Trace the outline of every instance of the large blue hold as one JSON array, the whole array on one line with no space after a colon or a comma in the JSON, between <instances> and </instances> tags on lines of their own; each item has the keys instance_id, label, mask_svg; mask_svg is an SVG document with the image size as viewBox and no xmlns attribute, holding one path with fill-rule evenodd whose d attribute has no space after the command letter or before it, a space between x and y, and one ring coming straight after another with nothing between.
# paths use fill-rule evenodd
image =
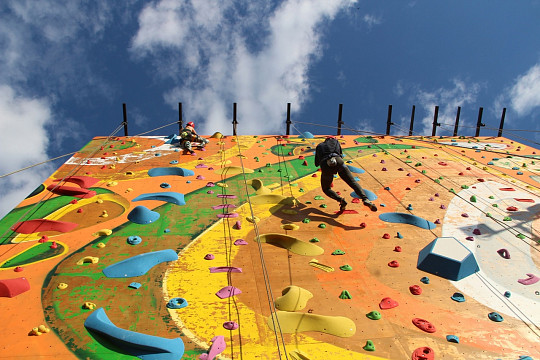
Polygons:
<instances>
[{"instance_id":1,"label":"large blue hold","mask_svg":"<svg viewBox=\"0 0 540 360\"><path fill-rule=\"evenodd\" d=\"M162 167L160 168L153 168L149 170L148 169L148 174L150 177L165 176L171 176L169 175L178 176L192 176L195 174L193 170L186 169L178 167Z\"/></svg>"},{"instance_id":2,"label":"large blue hold","mask_svg":"<svg viewBox=\"0 0 540 360\"><path fill-rule=\"evenodd\" d=\"M109 278L123 278L134 277L143 275L156 265L164 262L177 260L179 255L172 249L158 251L146 253L135 256L116 263L109 266L102 271L104 275Z\"/></svg>"},{"instance_id":3,"label":"large blue hold","mask_svg":"<svg viewBox=\"0 0 540 360\"><path fill-rule=\"evenodd\" d=\"M364 192L367 197L370 201L376 200L378 198L376 194L371 191L366 189L363 189ZM351 193L351 197L356 198L360 198L354 191Z\"/></svg>"},{"instance_id":4,"label":"large blue hold","mask_svg":"<svg viewBox=\"0 0 540 360\"><path fill-rule=\"evenodd\" d=\"M143 360L178 360L184 355L184 344L181 338L170 339L139 333L132 331L119 328L110 321L103 308L98 308L87 317L84 325L91 335L95 337L98 342L109 349L128 355L135 356Z\"/></svg>"},{"instance_id":5,"label":"large blue hold","mask_svg":"<svg viewBox=\"0 0 540 360\"><path fill-rule=\"evenodd\" d=\"M136 206L128 215L128 220L135 223L140 224L148 224L153 222L159 219L160 214L151 210L144 206Z\"/></svg>"},{"instance_id":6,"label":"large blue hold","mask_svg":"<svg viewBox=\"0 0 540 360\"><path fill-rule=\"evenodd\" d=\"M479 271L480 270L473 253L466 247L453 237L439 237L434 240L419 252L417 267L418 269L444 278L449 280L458 281Z\"/></svg>"},{"instance_id":7,"label":"large blue hold","mask_svg":"<svg viewBox=\"0 0 540 360\"><path fill-rule=\"evenodd\" d=\"M175 192L158 192L156 193L148 193L142 194L138 196L132 200L133 202L147 200L154 200L163 201L174 204L179 205L185 205L184 194L179 193Z\"/></svg>"},{"instance_id":8,"label":"large blue hold","mask_svg":"<svg viewBox=\"0 0 540 360\"><path fill-rule=\"evenodd\" d=\"M310 139L314 138L314 136L311 132L307 131L299 135L300 138Z\"/></svg>"},{"instance_id":9,"label":"large blue hold","mask_svg":"<svg viewBox=\"0 0 540 360\"><path fill-rule=\"evenodd\" d=\"M401 223L413 225L421 228L430 230L436 228L436 225L432 222L425 219L412 214L404 213L391 212L389 213L383 213L378 216L382 221L394 223Z\"/></svg>"},{"instance_id":10,"label":"large blue hold","mask_svg":"<svg viewBox=\"0 0 540 360\"><path fill-rule=\"evenodd\" d=\"M347 165L347 166L352 173L362 174L366 171L360 168L349 165Z\"/></svg>"}]
</instances>

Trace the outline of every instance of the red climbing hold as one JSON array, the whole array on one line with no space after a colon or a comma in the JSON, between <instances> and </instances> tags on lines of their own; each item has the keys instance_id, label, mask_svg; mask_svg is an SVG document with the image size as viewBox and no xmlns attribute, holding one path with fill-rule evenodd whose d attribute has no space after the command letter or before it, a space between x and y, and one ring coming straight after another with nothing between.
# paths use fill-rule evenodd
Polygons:
<instances>
[{"instance_id":1,"label":"red climbing hold","mask_svg":"<svg viewBox=\"0 0 540 360\"><path fill-rule=\"evenodd\" d=\"M463 172L459 172L458 175L462 176L465 174Z\"/></svg>"},{"instance_id":2,"label":"red climbing hold","mask_svg":"<svg viewBox=\"0 0 540 360\"><path fill-rule=\"evenodd\" d=\"M388 265L390 267L396 268L400 266L399 265L398 261L394 260L393 260L389 262Z\"/></svg>"},{"instance_id":3,"label":"red climbing hold","mask_svg":"<svg viewBox=\"0 0 540 360\"><path fill-rule=\"evenodd\" d=\"M43 235L38 242L41 243L46 243L44 242L48 241L48 237L45 235Z\"/></svg>"},{"instance_id":4,"label":"red climbing hold","mask_svg":"<svg viewBox=\"0 0 540 360\"><path fill-rule=\"evenodd\" d=\"M485 182L485 180L481 178L478 178L477 181L480 182Z\"/></svg>"},{"instance_id":5,"label":"red climbing hold","mask_svg":"<svg viewBox=\"0 0 540 360\"><path fill-rule=\"evenodd\" d=\"M422 348L417 348L412 354L411 360L434 360L435 358L433 349L432 349L428 347L420 347Z\"/></svg>"},{"instance_id":6,"label":"red climbing hold","mask_svg":"<svg viewBox=\"0 0 540 360\"><path fill-rule=\"evenodd\" d=\"M401 246L395 246L394 251L397 252L402 252L402 250Z\"/></svg>"},{"instance_id":7,"label":"red climbing hold","mask_svg":"<svg viewBox=\"0 0 540 360\"><path fill-rule=\"evenodd\" d=\"M514 200L521 202L534 203L534 200L532 199L527 199L515 198Z\"/></svg>"},{"instance_id":8,"label":"red climbing hold","mask_svg":"<svg viewBox=\"0 0 540 360\"><path fill-rule=\"evenodd\" d=\"M502 257L505 259L509 259L511 258L508 250L503 248L498 250L497 249L497 253Z\"/></svg>"},{"instance_id":9,"label":"red climbing hold","mask_svg":"<svg viewBox=\"0 0 540 360\"><path fill-rule=\"evenodd\" d=\"M386 233L383 235L384 240L385 239L390 239L390 234Z\"/></svg>"},{"instance_id":10,"label":"red climbing hold","mask_svg":"<svg viewBox=\"0 0 540 360\"><path fill-rule=\"evenodd\" d=\"M414 295L420 295L422 292L422 290L420 286L418 285L413 285L409 287L410 292Z\"/></svg>"},{"instance_id":11,"label":"red climbing hold","mask_svg":"<svg viewBox=\"0 0 540 360\"><path fill-rule=\"evenodd\" d=\"M379 304L380 309L384 310L394 308L398 306L399 305L397 301L394 300L389 297L384 297Z\"/></svg>"},{"instance_id":12,"label":"red climbing hold","mask_svg":"<svg viewBox=\"0 0 540 360\"><path fill-rule=\"evenodd\" d=\"M518 211L518 208L514 206L509 206L511 207L507 207L507 211Z\"/></svg>"},{"instance_id":13,"label":"red climbing hold","mask_svg":"<svg viewBox=\"0 0 540 360\"><path fill-rule=\"evenodd\" d=\"M501 188L498 190L503 191L515 191L515 189L513 188L507 187L509 188Z\"/></svg>"},{"instance_id":14,"label":"red climbing hold","mask_svg":"<svg viewBox=\"0 0 540 360\"><path fill-rule=\"evenodd\" d=\"M360 203L360 199L358 198L353 198L352 201L352 203Z\"/></svg>"},{"instance_id":15,"label":"red climbing hold","mask_svg":"<svg viewBox=\"0 0 540 360\"><path fill-rule=\"evenodd\" d=\"M51 249L56 249L58 246L56 242L54 240L50 246Z\"/></svg>"},{"instance_id":16,"label":"red climbing hold","mask_svg":"<svg viewBox=\"0 0 540 360\"><path fill-rule=\"evenodd\" d=\"M362 222L360 225L361 228L365 228L367 226L366 223Z\"/></svg>"},{"instance_id":17,"label":"red climbing hold","mask_svg":"<svg viewBox=\"0 0 540 360\"><path fill-rule=\"evenodd\" d=\"M426 332L430 333L434 333L436 330L435 326L428 321L423 319L418 318L414 318L412 321L413 324L420 329Z\"/></svg>"}]
</instances>

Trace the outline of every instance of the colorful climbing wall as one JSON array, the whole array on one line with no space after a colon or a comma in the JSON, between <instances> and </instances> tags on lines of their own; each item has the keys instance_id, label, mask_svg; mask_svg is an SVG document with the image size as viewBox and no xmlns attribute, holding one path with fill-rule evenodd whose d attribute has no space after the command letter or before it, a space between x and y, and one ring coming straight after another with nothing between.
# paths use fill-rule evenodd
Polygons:
<instances>
[{"instance_id":1,"label":"colorful climbing wall","mask_svg":"<svg viewBox=\"0 0 540 360\"><path fill-rule=\"evenodd\" d=\"M191 155L179 149L176 137L94 138L0 222L0 318L4 329L0 338L0 358L117 359L147 358L174 359L513 359L540 358L540 313L539 160L536 149L502 138L408 138L341 136L347 166L379 209L375 213L361 203L342 179L336 178L332 187L350 202L342 213L337 202L325 196L320 187L320 173L313 163L313 150L326 136L225 136L215 133L207 146Z\"/></svg>"}]
</instances>

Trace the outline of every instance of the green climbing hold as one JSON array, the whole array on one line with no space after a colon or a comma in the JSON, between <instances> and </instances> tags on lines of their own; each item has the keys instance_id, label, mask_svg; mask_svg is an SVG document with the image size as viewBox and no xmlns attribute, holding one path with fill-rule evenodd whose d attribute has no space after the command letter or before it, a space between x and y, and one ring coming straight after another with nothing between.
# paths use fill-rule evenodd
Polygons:
<instances>
[{"instance_id":1,"label":"green climbing hold","mask_svg":"<svg viewBox=\"0 0 540 360\"><path fill-rule=\"evenodd\" d=\"M259 173L263 173L263 170L261 169L258 170Z\"/></svg>"},{"instance_id":2,"label":"green climbing hold","mask_svg":"<svg viewBox=\"0 0 540 360\"><path fill-rule=\"evenodd\" d=\"M415 164L415 167L421 166L423 165L419 162Z\"/></svg>"},{"instance_id":3,"label":"green climbing hold","mask_svg":"<svg viewBox=\"0 0 540 360\"><path fill-rule=\"evenodd\" d=\"M299 188L299 192L304 192L306 191L302 188Z\"/></svg>"},{"instance_id":4,"label":"green climbing hold","mask_svg":"<svg viewBox=\"0 0 540 360\"><path fill-rule=\"evenodd\" d=\"M326 228L326 224L322 223L317 226L320 228Z\"/></svg>"},{"instance_id":5,"label":"green climbing hold","mask_svg":"<svg viewBox=\"0 0 540 360\"><path fill-rule=\"evenodd\" d=\"M492 204L492 208L493 207L497 208L498 206L498 204Z\"/></svg>"},{"instance_id":6,"label":"green climbing hold","mask_svg":"<svg viewBox=\"0 0 540 360\"><path fill-rule=\"evenodd\" d=\"M309 240L309 241L313 243L314 242L319 242L320 240L316 237L313 238Z\"/></svg>"},{"instance_id":7,"label":"green climbing hold","mask_svg":"<svg viewBox=\"0 0 540 360\"><path fill-rule=\"evenodd\" d=\"M345 271L352 271L352 267L350 265L346 264L341 266L340 265L340 270Z\"/></svg>"},{"instance_id":8,"label":"green climbing hold","mask_svg":"<svg viewBox=\"0 0 540 360\"><path fill-rule=\"evenodd\" d=\"M344 255L345 253L345 252L339 249L337 249L331 253L333 254L331 255Z\"/></svg>"},{"instance_id":9,"label":"green climbing hold","mask_svg":"<svg viewBox=\"0 0 540 360\"><path fill-rule=\"evenodd\" d=\"M453 193L456 194L456 191L452 188L448 191Z\"/></svg>"},{"instance_id":10,"label":"green climbing hold","mask_svg":"<svg viewBox=\"0 0 540 360\"><path fill-rule=\"evenodd\" d=\"M440 180L439 179L435 179L434 182L437 182L435 183L440 184Z\"/></svg>"},{"instance_id":11,"label":"green climbing hold","mask_svg":"<svg viewBox=\"0 0 540 360\"><path fill-rule=\"evenodd\" d=\"M272 166L271 163L267 163L266 166L267 167L271 167Z\"/></svg>"},{"instance_id":12,"label":"green climbing hold","mask_svg":"<svg viewBox=\"0 0 540 360\"><path fill-rule=\"evenodd\" d=\"M298 187L298 183L294 183L289 185L292 187Z\"/></svg>"},{"instance_id":13,"label":"green climbing hold","mask_svg":"<svg viewBox=\"0 0 540 360\"><path fill-rule=\"evenodd\" d=\"M503 221L512 221L512 218L509 216L505 216L503 219Z\"/></svg>"},{"instance_id":14,"label":"green climbing hold","mask_svg":"<svg viewBox=\"0 0 540 360\"><path fill-rule=\"evenodd\" d=\"M439 179L442 180L443 180L443 176L440 176Z\"/></svg>"},{"instance_id":15,"label":"green climbing hold","mask_svg":"<svg viewBox=\"0 0 540 360\"><path fill-rule=\"evenodd\" d=\"M312 202L310 201L306 201L305 204L312 204Z\"/></svg>"},{"instance_id":16,"label":"green climbing hold","mask_svg":"<svg viewBox=\"0 0 540 360\"><path fill-rule=\"evenodd\" d=\"M319 195L318 195L313 199L318 200L324 200L324 197Z\"/></svg>"},{"instance_id":17,"label":"green climbing hold","mask_svg":"<svg viewBox=\"0 0 540 360\"><path fill-rule=\"evenodd\" d=\"M473 202L477 202L477 199L475 195L473 195L470 197L470 201Z\"/></svg>"},{"instance_id":18,"label":"green climbing hold","mask_svg":"<svg viewBox=\"0 0 540 360\"><path fill-rule=\"evenodd\" d=\"M492 195L488 197L490 198L488 199L492 199L496 198Z\"/></svg>"},{"instance_id":19,"label":"green climbing hold","mask_svg":"<svg viewBox=\"0 0 540 360\"><path fill-rule=\"evenodd\" d=\"M352 299L352 297L348 291L347 290L343 290L340 295L339 298L342 299Z\"/></svg>"},{"instance_id":20,"label":"green climbing hold","mask_svg":"<svg viewBox=\"0 0 540 360\"><path fill-rule=\"evenodd\" d=\"M524 238L525 240L525 235L524 235L520 233L516 235L517 238L518 236L518 238L523 240Z\"/></svg>"},{"instance_id":21,"label":"green climbing hold","mask_svg":"<svg viewBox=\"0 0 540 360\"><path fill-rule=\"evenodd\" d=\"M382 317L380 312L376 311L372 311L365 315L370 319L374 320L378 320Z\"/></svg>"},{"instance_id":22,"label":"green climbing hold","mask_svg":"<svg viewBox=\"0 0 540 360\"><path fill-rule=\"evenodd\" d=\"M368 340L367 339L366 344L363 348L364 350L369 351L375 351L375 347L373 342L370 340Z\"/></svg>"},{"instance_id":23,"label":"green climbing hold","mask_svg":"<svg viewBox=\"0 0 540 360\"><path fill-rule=\"evenodd\" d=\"M422 174L426 174L427 173L426 170L422 170L421 172Z\"/></svg>"},{"instance_id":24,"label":"green climbing hold","mask_svg":"<svg viewBox=\"0 0 540 360\"><path fill-rule=\"evenodd\" d=\"M461 188L463 189L467 189L470 187L467 185L461 185Z\"/></svg>"},{"instance_id":25,"label":"green climbing hold","mask_svg":"<svg viewBox=\"0 0 540 360\"><path fill-rule=\"evenodd\" d=\"M320 207L323 208L327 208L327 205L325 204L321 204Z\"/></svg>"},{"instance_id":26,"label":"green climbing hold","mask_svg":"<svg viewBox=\"0 0 540 360\"><path fill-rule=\"evenodd\" d=\"M304 223L309 223L310 221L310 219L308 218L306 218L301 221Z\"/></svg>"},{"instance_id":27,"label":"green climbing hold","mask_svg":"<svg viewBox=\"0 0 540 360\"><path fill-rule=\"evenodd\" d=\"M407 159L410 159L411 157L411 155L409 155L408 154Z\"/></svg>"},{"instance_id":28,"label":"green climbing hold","mask_svg":"<svg viewBox=\"0 0 540 360\"><path fill-rule=\"evenodd\" d=\"M486 213L486 217L490 217L491 219L492 215L488 212Z\"/></svg>"}]
</instances>

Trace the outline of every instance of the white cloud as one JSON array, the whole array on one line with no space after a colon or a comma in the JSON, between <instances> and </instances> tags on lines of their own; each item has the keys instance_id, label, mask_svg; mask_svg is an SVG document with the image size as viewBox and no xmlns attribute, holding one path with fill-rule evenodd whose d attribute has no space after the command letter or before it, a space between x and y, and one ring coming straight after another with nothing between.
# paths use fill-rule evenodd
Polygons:
<instances>
[{"instance_id":1,"label":"white cloud","mask_svg":"<svg viewBox=\"0 0 540 360\"><path fill-rule=\"evenodd\" d=\"M535 108L540 106L540 63L538 63L533 66L524 74L517 77L514 84L507 94L510 100L511 105L518 115L527 115Z\"/></svg>"},{"instance_id":2,"label":"white cloud","mask_svg":"<svg viewBox=\"0 0 540 360\"><path fill-rule=\"evenodd\" d=\"M238 1L226 0L213 3L194 1L174 2L170 0L164 0L145 6L139 17L139 30L132 40L132 52L135 57L147 57L152 59L159 73L175 79L179 85L165 94L165 100L174 107L180 101L184 103L186 117L203 123L203 134L218 131L231 134L232 102L238 102L238 132L242 134L256 134L279 133L283 128L287 102L294 102L296 112L308 98L310 87L308 72L310 64L322 55L321 39L327 22L332 20L338 12L352 2L344 0L288 0L273 8L265 2Z\"/></svg>"},{"instance_id":3,"label":"white cloud","mask_svg":"<svg viewBox=\"0 0 540 360\"><path fill-rule=\"evenodd\" d=\"M418 126L415 126L414 135L432 135L434 112L435 106L439 106L438 118L438 122L444 125L437 128L436 134L441 136L446 129L446 136L449 132L453 132L453 126L455 122L457 108L475 103L482 86L477 83L471 83L469 84L462 80L458 79L452 79L452 87L448 88L440 88L433 91L426 91L419 89L414 99L420 103L418 104L416 114L421 116L418 108L419 107L424 110L424 117L421 118L420 122L422 126L421 130L416 130ZM467 126L467 118L460 116L460 128L462 129Z\"/></svg>"},{"instance_id":4,"label":"white cloud","mask_svg":"<svg viewBox=\"0 0 540 360\"><path fill-rule=\"evenodd\" d=\"M369 29L376 25L380 25L382 22L382 18L371 14L365 14L363 18L364 23L365 22Z\"/></svg>"},{"instance_id":5,"label":"white cloud","mask_svg":"<svg viewBox=\"0 0 540 360\"><path fill-rule=\"evenodd\" d=\"M44 161L48 158L46 150L49 143L49 137L44 128L52 121L49 102L44 99L34 99L19 95L11 86L0 85L0 134L0 139L2 158L0 165L0 175L4 175L27 166ZM0 178L0 219L12 209L39 185L52 171L51 166L43 165L21 173Z\"/></svg>"}]
</instances>

